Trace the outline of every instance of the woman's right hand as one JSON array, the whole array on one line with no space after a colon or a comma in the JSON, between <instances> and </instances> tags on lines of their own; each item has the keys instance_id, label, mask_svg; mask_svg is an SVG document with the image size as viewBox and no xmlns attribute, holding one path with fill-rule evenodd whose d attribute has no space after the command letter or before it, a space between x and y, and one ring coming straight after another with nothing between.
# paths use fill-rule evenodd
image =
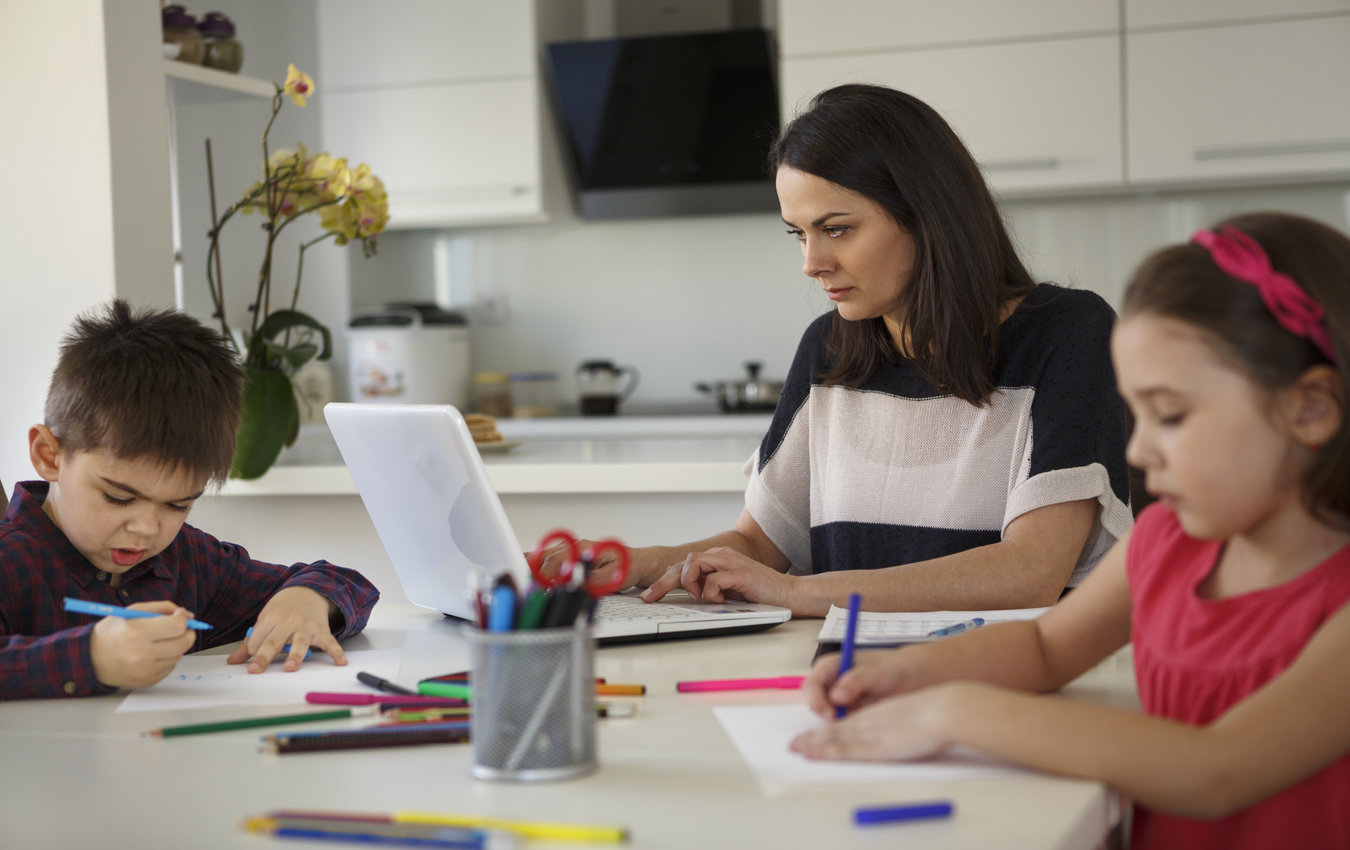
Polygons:
<instances>
[{"instance_id":1,"label":"woman's right hand","mask_svg":"<svg viewBox=\"0 0 1350 850\"><path fill-rule=\"evenodd\" d=\"M855 656L854 666L841 677L838 672L841 656L837 652L823 656L816 661L803 682L802 689L810 709L819 716L832 719L838 706L853 710L916 689L919 685L918 669L904 655L906 648L896 649L859 651Z\"/></svg>"}]
</instances>

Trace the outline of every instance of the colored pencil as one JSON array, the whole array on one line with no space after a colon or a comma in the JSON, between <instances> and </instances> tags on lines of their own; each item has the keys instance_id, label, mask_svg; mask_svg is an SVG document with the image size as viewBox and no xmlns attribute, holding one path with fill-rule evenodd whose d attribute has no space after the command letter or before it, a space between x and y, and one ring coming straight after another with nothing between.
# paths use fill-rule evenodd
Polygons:
<instances>
[{"instance_id":1,"label":"colored pencil","mask_svg":"<svg viewBox=\"0 0 1350 850\"><path fill-rule=\"evenodd\" d=\"M281 810L268 813L269 818L303 819L316 822L420 824L508 831L522 838L556 842L611 843L627 843L631 837L628 828L617 826L512 820L487 816L413 811L398 811L388 814L374 814L327 812L303 810Z\"/></svg>"},{"instance_id":2,"label":"colored pencil","mask_svg":"<svg viewBox=\"0 0 1350 850\"><path fill-rule=\"evenodd\" d=\"M258 717L167 727L147 731L145 735L155 737L174 737L260 727L341 719L354 717L375 716L377 710L373 707L355 707L327 711Z\"/></svg>"},{"instance_id":3,"label":"colored pencil","mask_svg":"<svg viewBox=\"0 0 1350 850\"><path fill-rule=\"evenodd\" d=\"M463 743L471 740L468 724L419 724L411 728L399 729L383 727L375 727L359 730L311 735L281 735L265 737L260 750L280 754L452 743Z\"/></svg>"},{"instance_id":4,"label":"colored pencil","mask_svg":"<svg viewBox=\"0 0 1350 850\"><path fill-rule=\"evenodd\" d=\"M595 692L598 695L612 696L619 695L631 696L642 695L646 693L645 685L603 683L605 684L597 684Z\"/></svg>"},{"instance_id":5,"label":"colored pencil","mask_svg":"<svg viewBox=\"0 0 1350 850\"><path fill-rule=\"evenodd\" d=\"M254 817L246 820L243 826L250 832L271 835L275 837L408 846L458 848L473 850L508 850L519 846L518 840L509 833L468 828L427 825L338 820L320 820L299 818Z\"/></svg>"},{"instance_id":6,"label":"colored pencil","mask_svg":"<svg viewBox=\"0 0 1350 850\"><path fill-rule=\"evenodd\" d=\"M435 696L330 692L308 692L305 698L307 702L314 704L353 705L380 705L387 709L395 706L442 707L466 706L467 702L463 699Z\"/></svg>"}]
</instances>

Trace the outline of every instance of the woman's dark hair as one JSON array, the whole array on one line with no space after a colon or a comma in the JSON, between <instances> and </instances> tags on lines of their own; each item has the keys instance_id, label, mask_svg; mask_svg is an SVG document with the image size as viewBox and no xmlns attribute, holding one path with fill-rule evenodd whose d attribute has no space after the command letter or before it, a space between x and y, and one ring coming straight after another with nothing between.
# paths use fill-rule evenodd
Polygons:
<instances>
[{"instance_id":1,"label":"woman's dark hair","mask_svg":"<svg viewBox=\"0 0 1350 850\"><path fill-rule=\"evenodd\" d=\"M1150 255L1135 272L1125 291L1121 316L1145 313L1172 318L1197 328L1210 338L1218 355L1267 391L1275 391L1295 383L1309 368L1329 361L1311 341L1284 328L1267 308L1257 287L1221 271L1207 248L1191 243L1168 246ZM1217 224L1215 230L1231 226L1253 238L1269 258L1274 269L1289 276L1322 307L1338 361L1332 365L1340 375L1344 402L1350 395L1350 239L1332 228L1310 219L1284 213L1258 212L1235 216ZM1317 451L1303 482L1304 499L1310 511L1321 520L1350 529L1350 427L1343 407L1341 429Z\"/></svg>"},{"instance_id":2,"label":"woman's dark hair","mask_svg":"<svg viewBox=\"0 0 1350 850\"><path fill-rule=\"evenodd\" d=\"M980 406L994 392L1000 313L1007 303L1032 291L1036 286L1017 254L978 166L955 132L930 106L903 92L878 86L849 83L816 94L807 110L787 124L769 153L771 170L787 167L814 175L865 197L882 207L914 240L916 253L912 278L901 290L897 306L906 319L911 357L926 378L941 391ZM860 385L883 363L896 363L899 353L881 318L847 322L836 314L829 344L834 363L822 378L827 384Z\"/></svg>"}]
</instances>

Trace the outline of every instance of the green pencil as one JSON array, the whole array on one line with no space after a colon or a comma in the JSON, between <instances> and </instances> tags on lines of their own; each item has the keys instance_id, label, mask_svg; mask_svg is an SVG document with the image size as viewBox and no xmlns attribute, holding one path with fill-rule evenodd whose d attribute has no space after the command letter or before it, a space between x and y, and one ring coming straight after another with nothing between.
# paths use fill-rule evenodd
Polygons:
<instances>
[{"instance_id":1,"label":"green pencil","mask_svg":"<svg viewBox=\"0 0 1350 850\"><path fill-rule=\"evenodd\" d=\"M353 717L374 716L379 706L373 705L314 712L285 715L277 715L168 727L148 731L144 735L156 737L171 737L295 723L302 723Z\"/></svg>"}]
</instances>

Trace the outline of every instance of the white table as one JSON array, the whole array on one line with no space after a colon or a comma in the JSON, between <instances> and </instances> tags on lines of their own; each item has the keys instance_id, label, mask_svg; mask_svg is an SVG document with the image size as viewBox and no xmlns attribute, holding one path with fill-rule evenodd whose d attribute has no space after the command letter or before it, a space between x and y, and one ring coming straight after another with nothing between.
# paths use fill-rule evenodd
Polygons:
<instances>
[{"instance_id":1,"label":"white table","mask_svg":"<svg viewBox=\"0 0 1350 850\"><path fill-rule=\"evenodd\" d=\"M613 681L647 684L635 718L599 720L600 770L586 778L542 784L493 783L469 778L470 745L447 745L290 755L260 754L257 729L169 739L143 738L148 728L305 709L304 705L114 713L123 696L0 703L0 846L22 848L136 847L141 848L311 846L251 836L239 826L244 817L283 807L373 812L411 809L485 814L513 818L625 825L632 830L632 848L867 848L904 846L930 848L1090 848L1100 846L1120 818L1116 795L1099 784L1031 774L977 780L824 787L767 795L713 715L713 706L794 700L792 692L679 695L673 688L677 680L802 673L808 667L820 621L804 619L758 634L606 647L597 650L596 673ZM380 602L366 632L346 642L348 650L403 648L401 682L448 671L446 658L460 656L457 624L412 606ZM958 814L947 820L863 830L850 825L855 806L935 799L952 799ZM1126 657L1118 656L1074 683L1070 691L1090 698L1133 703L1133 687ZM574 847L531 842L528 848Z\"/></svg>"}]
</instances>

